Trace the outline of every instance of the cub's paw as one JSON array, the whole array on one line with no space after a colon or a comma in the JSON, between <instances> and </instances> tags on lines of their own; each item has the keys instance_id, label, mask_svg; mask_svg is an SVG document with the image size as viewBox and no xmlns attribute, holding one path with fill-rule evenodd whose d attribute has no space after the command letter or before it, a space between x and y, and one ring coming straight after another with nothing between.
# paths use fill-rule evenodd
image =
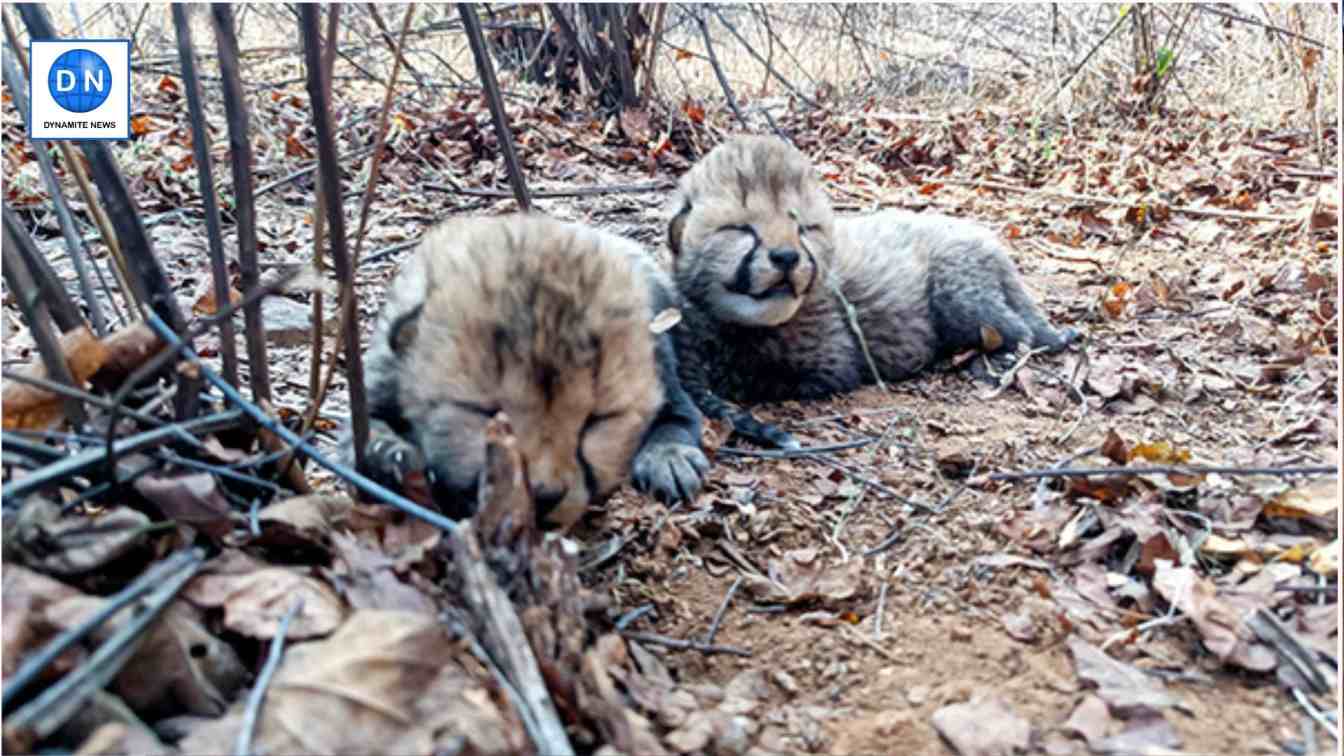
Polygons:
<instances>
[{"instance_id":1,"label":"cub's paw","mask_svg":"<svg viewBox=\"0 0 1344 756\"><path fill-rule=\"evenodd\" d=\"M632 468L632 479L637 489L666 503L690 499L697 493L710 466L709 461L700 449L690 445L677 443L656 443L647 445L637 453Z\"/></svg>"},{"instance_id":2,"label":"cub's paw","mask_svg":"<svg viewBox=\"0 0 1344 756\"><path fill-rule=\"evenodd\" d=\"M364 474L382 485L423 505L431 505L433 498L431 491L433 474L428 470L423 453L417 446L394 434L374 433L366 447Z\"/></svg>"},{"instance_id":3,"label":"cub's paw","mask_svg":"<svg viewBox=\"0 0 1344 756\"><path fill-rule=\"evenodd\" d=\"M788 433L772 424L762 422L758 420L748 412L742 411L730 415L729 419L733 427L733 432L737 435L759 445L778 448L784 450L791 450L801 448L801 444Z\"/></svg>"},{"instance_id":4,"label":"cub's paw","mask_svg":"<svg viewBox=\"0 0 1344 756\"><path fill-rule=\"evenodd\" d=\"M1017 355L1003 351L989 354L978 354L970 362L967 367L970 376L975 380L986 384L992 387L997 387L1002 376L1016 364Z\"/></svg>"},{"instance_id":5,"label":"cub's paw","mask_svg":"<svg viewBox=\"0 0 1344 756\"><path fill-rule=\"evenodd\" d=\"M1042 341L1042 346L1045 346L1049 352L1058 352L1063 350L1071 344L1081 340L1083 335L1078 329L1071 327L1066 327L1053 331L1051 338Z\"/></svg>"}]
</instances>

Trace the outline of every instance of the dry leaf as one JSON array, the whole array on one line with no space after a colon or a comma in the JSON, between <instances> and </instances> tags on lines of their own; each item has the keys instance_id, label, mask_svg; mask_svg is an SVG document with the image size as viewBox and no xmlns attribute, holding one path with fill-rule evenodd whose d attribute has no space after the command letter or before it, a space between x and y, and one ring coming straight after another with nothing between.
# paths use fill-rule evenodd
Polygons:
<instances>
[{"instance_id":1,"label":"dry leaf","mask_svg":"<svg viewBox=\"0 0 1344 756\"><path fill-rule=\"evenodd\" d=\"M1305 517L1316 517L1327 518L1333 521L1340 504L1336 481L1331 478L1321 478L1295 489L1284 493L1265 506L1264 513L1268 516L1300 518Z\"/></svg>"},{"instance_id":2,"label":"dry leaf","mask_svg":"<svg viewBox=\"0 0 1344 756\"><path fill-rule=\"evenodd\" d=\"M759 602L768 603L797 604L816 600L828 605L855 597L864 587L860 562L852 562L847 565L824 566L820 560L810 563L802 563L794 559L772 560L769 567L769 578L747 575L747 587Z\"/></svg>"},{"instance_id":3,"label":"dry leaf","mask_svg":"<svg viewBox=\"0 0 1344 756\"><path fill-rule=\"evenodd\" d=\"M200 472L181 475L165 475L156 471L137 477L133 484L136 491L154 504L167 519L190 525L211 536L221 537L231 532L233 513L232 508L219 489L218 481L210 473Z\"/></svg>"},{"instance_id":4,"label":"dry leaf","mask_svg":"<svg viewBox=\"0 0 1344 756\"><path fill-rule=\"evenodd\" d=\"M930 723L947 741L956 753L968 756L995 756L1026 752L1030 744L1031 725L996 696L981 696L966 702L944 706L933 713Z\"/></svg>"},{"instance_id":5,"label":"dry leaf","mask_svg":"<svg viewBox=\"0 0 1344 756\"><path fill-rule=\"evenodd\" d=\"M63 416L62 401L60 396L19 381L5 381L0 403L4 409L0 416L0 424L6 430L44 430ZM93 335L87 326L82 326L60 336L60 348L76 386L83 386L103 365L109 357L108 347ZM48 378L45 367L38 363L21 372L35 378Z\"/></svg>"},{"instance_id":6,"label":"dry leaf","mask_svg":"<svg viewBox=\"0 0 1344 756\"><path fill-rule=\"evenodd\" d=\"M1092 644L1075 635L1068 638L1067 645L1074 658L1076 673L1079 678L1096 686L1101 699L1107 702L1112 711L1124 716L1143 709L1154 709L1174 705L1178 700L1165 690L1165 686L1161 681L1130 665L1112 658Z\"/></svg>"},{"instance_id":7,"label":"dry leaf","mask_svg":"<svg viewBox=\"0 0 1344 756\"><path fill-rule=\"evenodd\" d=\"M988 353L997 351L1003 346L1003 338L997 329L990 325L982 324L980 328L981 346L983 351Z\"/></svg>"},{"instance_id":8,"label":"dry leaf","mask_svg":"<svg viewBox=\"0 0 1344 756\"><path fill-rule=\"evenodd\" d=\"M339 626L346 614L342 601L326 583L287 568L264 566L236 552L226 551L183 589L182 596L198 606L209 608L221 607L224 611L224 626L242 635L263 640L273 638L281 618L299 597L303 599L303 607L293 618L288 635L291 639L306 639L327 635Z\"/></svg>"},{"instance_id":9,"label":"dry leaf","mask_svg":"<svg viewBox=\"0 0 1344 756\"><path fill-rule=\"evenodd\" d=\"M1153 588L1177 609L1190 616L1200 633L1205 645L1220 659L1254 671L1270 671L1277 665L1277 658L1272 650L1255 639L1255 635L1244 623L1245 610L1234 605L1219 595L1213 582L1201 577L1190 567L1174 567L1168 561L1158 561L1153 581Z\"/></svg>"}]
</instances>

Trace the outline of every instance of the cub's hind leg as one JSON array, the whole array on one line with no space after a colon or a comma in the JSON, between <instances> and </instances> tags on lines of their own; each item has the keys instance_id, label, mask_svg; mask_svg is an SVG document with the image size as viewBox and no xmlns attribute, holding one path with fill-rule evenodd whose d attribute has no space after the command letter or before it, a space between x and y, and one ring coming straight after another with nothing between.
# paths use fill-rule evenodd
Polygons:
<instances>
[{"instance_id":1,"label":"cub's hind leg","mask_svg":"<svg viewBox=\"0 0 1344 756\"><path fill-rule=\"evenodd\" d=\"M1031 330L1033 346L1044 347L1051 352L1057 352L1064 349L1071 343L1081 338L1080 332L1071 327L1056 329L1045 318L1038 304L1024 286L1019 276L1013 271L1014 275L1007 277L1003 283L1003 289L1007 304L1018 314Z\"/></svg>"}]
</instances>

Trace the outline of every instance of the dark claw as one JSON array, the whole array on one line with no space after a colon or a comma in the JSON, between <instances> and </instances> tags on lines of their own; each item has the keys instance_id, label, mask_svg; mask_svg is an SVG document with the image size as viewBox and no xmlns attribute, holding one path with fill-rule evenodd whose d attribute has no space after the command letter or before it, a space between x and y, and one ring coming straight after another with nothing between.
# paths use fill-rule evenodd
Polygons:
<instances>
[{"instance_id":1,"label":"dark claw","mask_svg":"<svg viewBox=\"0 0 1344 756\"><path fill-rule=\"evenodd\" d=\"M646 445L635 457L632 472L632 479L637 489L663 502L691 499L699 490L703 482L703 474L709 470L709 461L700 450L690 445L675 443Z\"/></svg>"}]
</instances>

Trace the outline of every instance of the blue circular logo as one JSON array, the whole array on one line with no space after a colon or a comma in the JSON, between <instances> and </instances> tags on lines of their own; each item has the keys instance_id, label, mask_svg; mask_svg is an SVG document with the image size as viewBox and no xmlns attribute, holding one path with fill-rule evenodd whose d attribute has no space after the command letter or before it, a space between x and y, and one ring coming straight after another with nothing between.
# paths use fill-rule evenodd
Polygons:
<instances>
[{"instance_id":1,"label":"blue circular logo","mask_svg":"<svg viewBox=\"0 0 1344 756\"><path fill-rule=\"evenodd\" d=\"M85 49L74 49L61 54L52 65L48 77L49 92L57 104L69 112L86 113L100 107L107 99L112 89L112 76L110 68L104 59L93 51Z\"/></svg>"}]
</instances>

